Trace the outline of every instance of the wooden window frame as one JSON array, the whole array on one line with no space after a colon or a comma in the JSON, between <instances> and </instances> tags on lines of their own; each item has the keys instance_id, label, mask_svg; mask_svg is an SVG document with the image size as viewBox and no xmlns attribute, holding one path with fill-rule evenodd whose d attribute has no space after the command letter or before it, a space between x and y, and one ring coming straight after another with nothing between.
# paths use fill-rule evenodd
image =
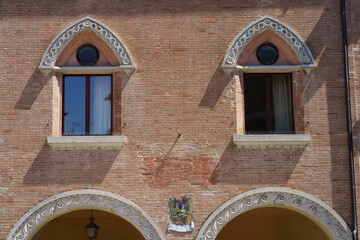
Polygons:
<instances>
[{"instance_id":1,"label":"wooden window frame","mask_svg":"<svg viewBox=\"0 0 360 240\"><path fill-rule=\"evenodd\" d=\"M113 78L112 74L65 74L67 75L63 75L62 88L62 136L107 136L112 135L113 127ZM95 76L110 76L111 82L111 117L110 115L111 123L111 130L109 134L90 134L90 77L94 77ZM85 134L65 134L64 131L64 126L65 94L65 78L67 77L85 77L86 81L85 80L86 85L85 94Z\"/></svg>"}]
</instances>

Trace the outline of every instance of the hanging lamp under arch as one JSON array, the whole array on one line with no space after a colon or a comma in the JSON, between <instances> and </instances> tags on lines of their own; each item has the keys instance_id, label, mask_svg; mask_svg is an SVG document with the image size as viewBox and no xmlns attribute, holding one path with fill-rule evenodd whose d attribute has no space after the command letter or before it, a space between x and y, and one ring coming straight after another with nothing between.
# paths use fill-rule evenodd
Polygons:
<instances>
[{"instance_id":1,"label":"hanging lamp under arch","mask_svg":"<svg viewBox=\"0 0 360 240\"><path fill-rule=\"evenodd\" d=\"M16 223L10 231L6 239L7 240L31 240L38 230L53 219L68 212L87 209L99 210L111 213L127 221L135 227L143 236L147 240L166 240L160 228L148 213L147 213L140 207L131 201L125 198L112 193L98 190L88 189L84 189L61 193L47 199L38 204L25 213Z\"/></svg>"}]
</instances>

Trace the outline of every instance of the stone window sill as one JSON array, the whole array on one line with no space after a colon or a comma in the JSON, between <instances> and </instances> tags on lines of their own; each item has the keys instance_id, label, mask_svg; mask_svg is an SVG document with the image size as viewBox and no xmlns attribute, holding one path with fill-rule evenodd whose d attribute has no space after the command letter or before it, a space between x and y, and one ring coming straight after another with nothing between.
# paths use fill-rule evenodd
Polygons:
<instances>
[{"instance_id":1,"label":"stone window sill","mask_svg":"<svg viewBox=\"0 0 360 240\"><path fill-rule=\"evenodd\" d=\"M50 147L54 148L63 149L121 149L126 142L126 136L47 136L47 143Z\"/></svg>"},{"instance_id":2,"label":"stone window sill","mask_svg":"<svg viewBox=\"0 0 360 240\"><path fill-rule=\"evenodd\" d=\"M234 144L238 147L258 148L259 147L300 147L298 148L305 147L310 141L310 135L306 134L270 134L268 135L233 135L233 140Z\"/></svg>"}]
</instances>

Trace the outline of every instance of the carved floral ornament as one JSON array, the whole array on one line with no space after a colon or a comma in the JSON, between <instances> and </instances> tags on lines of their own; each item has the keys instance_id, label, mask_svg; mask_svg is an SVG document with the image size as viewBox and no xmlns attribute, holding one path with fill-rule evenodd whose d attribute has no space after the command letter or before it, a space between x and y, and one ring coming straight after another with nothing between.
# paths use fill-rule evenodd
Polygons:
<instances>
[{"instance_id":1,"label":"carved floral ornament","mask_svg":"<svg viewBox=\"0 0 360 240\"><path fill-rule=\"evenodd\" d=\"M323 202L305 193L291 189L285 188L261 188L243 193L227 201L212 213L205 222L197 234L196 240L211 240L216 239L216 237L226 224L239 215L253 209L264 207L283 207L300 213L306 216L319 225L332 240L351 240L352 236L351 231L348 227L343 219L333 210Z\"/></svg>"},{"instance_id":2,"label":"carved floral ornament","mask_svg":"<svg viewBox=\"0 0 360 240\"><path fill-rule=\"evenodd\" d=\"M68 27L59 34L52 42L47 49L38 67L40 71L46 72L60 70L55 65L57 59L61 53L64 48L78 35L83 32L88 31L92 32L102 39L112 50L116 56L120 64L117 68L127 71L134 70L135 66L128 50L118 36L106 26L93 19L89 17L85 17Z\"/></svg>"},{"instance_id":3,"label":"carved floral ornament","mask_svg":"<svg viewBox=\"0 0 360 240\"><path fill-rule=\"evenodd\" d=\"M112 193L96 190L87 190L89 189L66 192L56 195L40 203L28 211L14 226L5 240L30 240L37 231L48 222L57 217L68 212L84 209L95 209L111 213L124 219L133 225L143 235L146 240L166 240L160 229L153 219L147 213L134 203L129 200Z\"/></svg>"},{"instance_id":4,"label":"carved floral ornament","mask_svg":"<svg viewBox=\"0 0 360 240\"><path fill-rule=\"evenodd\" d=\"M269 30L280 37L287 42L289 46L293 49L297 56L301 65L295 66L282 67L281 71L294 71L302 69L308 71L312 70L317 67L317 65L308 47L304 41L290 28L286 26L286 25L275 19L267 16L263 18L256 21L248 26L237 36L228 49L223 60L221 67L223 70L229 73L232 71L237 69L241 71L243 67L246 72L246 66L238 66L237 63L240 56L242 52L251 41L259 35L264 32ZM272 68L279 68L279 66L273 65L260 70L265 71Z\"/></svg>"}]
</instances>

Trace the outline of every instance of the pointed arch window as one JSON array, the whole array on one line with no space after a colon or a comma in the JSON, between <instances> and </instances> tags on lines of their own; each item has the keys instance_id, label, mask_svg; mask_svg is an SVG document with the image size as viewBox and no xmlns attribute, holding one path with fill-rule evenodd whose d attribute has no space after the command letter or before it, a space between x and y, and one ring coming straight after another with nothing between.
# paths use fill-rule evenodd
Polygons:
<instances>
[{"instance_id":1,"label":"pointed arch window","mask_svg":"<svg viewBox=\"0 0 360 240\"><path fill-rule=\"evenodd\" d=\"M57 36L48 47L37 69L46 74L53 72L52 77L58 81L58 87L54 87L53 101L54 105L53 110L53 125L59 128L53 127L53 136L48 137L48 145L55 147L96 147L101 146L113 148L121 147L126 141L125 136L112 136L115 129L115 135L120 133L121 120L118 108L113 106L113 100L121 100L119 91L113 92L119 87L123 74L116 74L116 72L122 72L129 76L136 69L128 49L114 32L104 25L88 16L76 22L68 27ZM113 127L113 122L117 123ZM115 108L116 112L113 114Z\"/></svg>"},{"instance_id":2,"label":"pointed arch window","mask_svg":"<svg viewBox=\"0 0 360 240\"><path fill-rule=\"evenodd\" d=\"M276 19L269 17L265 17L251 24L235 38L225 55L221 66L222 70L231 75L235 82L239 81L238 87L240 88L237 95L237 130L238 134L233 136L233 142L239 146L284 145L305 146L309 141L311 136L304 134L301 120L304 116L297 116L302 110L303 106L294 100L297 95L296 88L293 83L296 71L303 70L308 73L318 67L309 49L301 38L291 29Z\"/></svg>"},{"instance_id":3,"label":"pointed arch window","mask_svg":"<svg viewBox=\"0 0 360 240\"><path fill-rule=\"evenodd\" d=\"M53 72L59 72L68 74L72 74L80 72L84 72L94 74L106 72L108 73L119 72L124 72L128 75L132 73L135 69L135 65L129 52L125 45L115 33L107 27L94 19L86 16L85 18L81 19L68 27L55 38L49 46L43 56L38 68L42 72L46 74ZM64 49L68 48L69 43L73 42L76 38L85 33L91 33L98 37L106 46L108 50L107 52L112 52L116 58L109 64L98 64L97 66L91 65L72 66L62 64L61 55L65 55L63 53Z\"/></svg>"}]
</instances>

